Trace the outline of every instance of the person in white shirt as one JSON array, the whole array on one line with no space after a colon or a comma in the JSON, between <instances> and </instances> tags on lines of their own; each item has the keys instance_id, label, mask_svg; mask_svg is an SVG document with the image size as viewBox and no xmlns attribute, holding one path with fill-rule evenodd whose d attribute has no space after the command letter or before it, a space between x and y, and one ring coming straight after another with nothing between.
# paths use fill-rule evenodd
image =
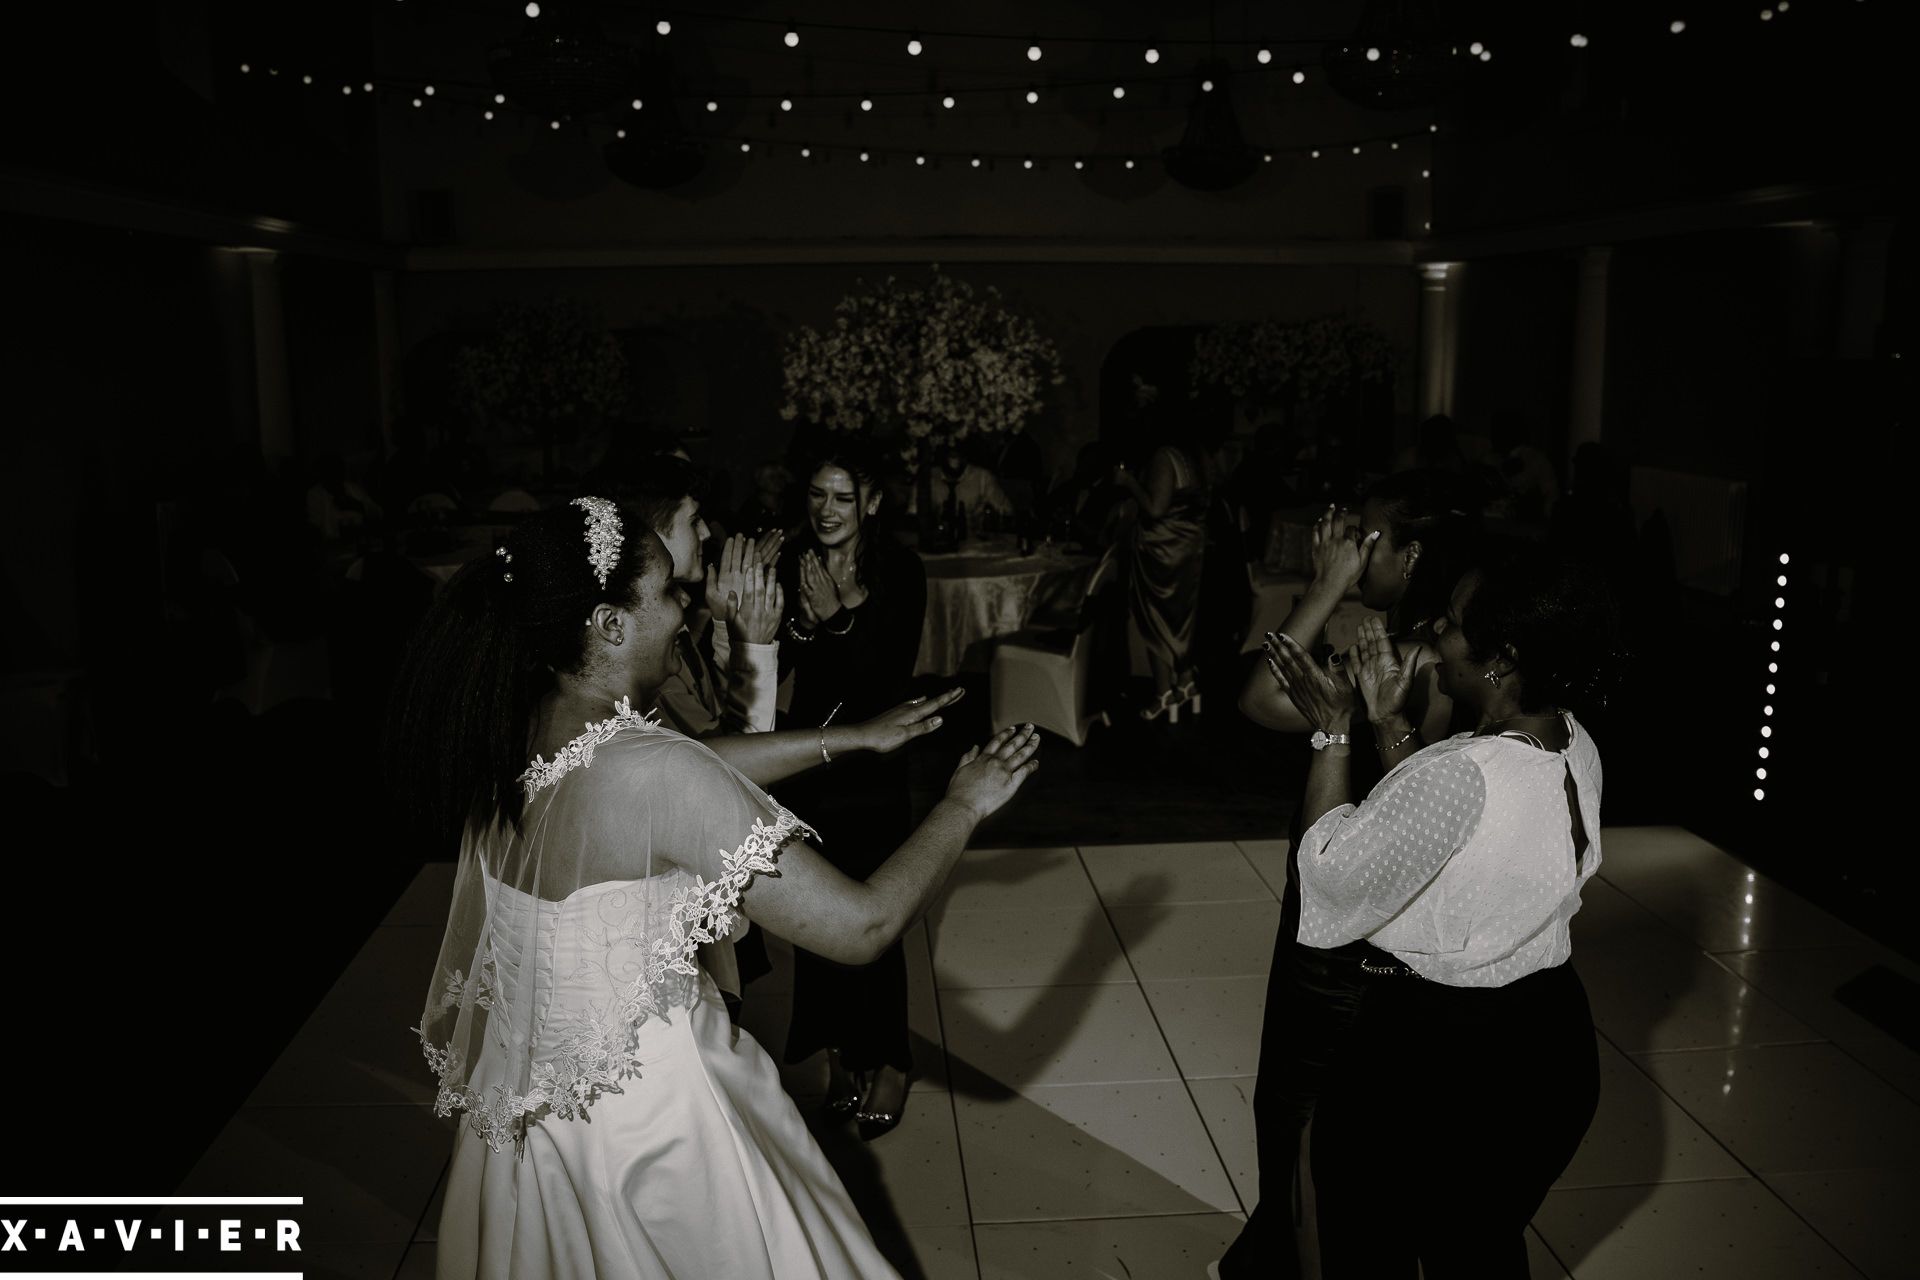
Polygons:
<instances>
[{"instance_id":1,"label":"person in white shirt","mask_svg":"<svg viewBox=\"0 0 1920 1280\"><path fill-rule=\"evenodd\" d=\"M965 512L971 524L976 524L981 513L989 510L1000 516L1011 516L1013 505L996 476L990 470L970 462L959 445L948 445L931 477L931 497L936 510L944 510L951 496ZM910 513L917 511L917 491L909 506Z\"/></svg>"},{"instance_id":2,"label":"person in white shirt","mask_svg":"<svg viewBox=\"0 0 1920 1280\"><path fill-rule=\"evenodd\" d=\"M1344 674L1332 674L1284 635L1275 649L1275 675L1316 730L1298 858L1302 903L1299 942L1323 949L1365 940L1370 978L1355 1028L1315 1114L1312 1157L1324 1278L1424 1275L1428 1278L1526 1276L1525 1226L1579 1146L1598 1103L1597 1051L1585 992L1572 966L1569 923L1600 860L1600 753L1567 707L1595 690L1610 654L1611 610L1595 576L1532 549L1463 577L1435 631L1441 687L1479 726L1408 756L1357 807L1350 792L1347 738L1362 699L1376 732L1391 742L1410 728L1403 713L1410 673L1377 621L1368 621Z\"/></svg>"}]
</instances>

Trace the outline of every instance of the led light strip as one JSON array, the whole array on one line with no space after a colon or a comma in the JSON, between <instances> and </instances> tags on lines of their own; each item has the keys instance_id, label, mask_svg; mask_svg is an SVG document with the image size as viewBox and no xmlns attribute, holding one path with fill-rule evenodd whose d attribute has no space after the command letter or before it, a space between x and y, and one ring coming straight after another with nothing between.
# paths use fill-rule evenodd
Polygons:
<instances>
[{"instance_id":1,"label":"led light strip","mask_svg":"<svg viewBox=\"0 0 1920 1280\"><path fill-rule=\"evenodd\" d=\"M1763 723L1759 731L1763 741L1757 751L1761 763L1755 770L1756 782L1763 783L1769 778L1766 763L1770 756L1769 742L1773 736L1772 718L1774 713L1773 699L1776 695L1781 641L1778 634L1783 630L1783 613L1786 601L1784 592L1788 582L1787 575L1783 572L1776 577L1776 594L1773 604L1775 612L1772 622L1772 629L1776 634L1770 644L1770 658L1767 669L1769 679L1765 686L1766 700L1762 708ZM1765 787L1756 785L1752 796L1756 802L1765 800ZM1791 562L1788 553L1780 553L1779 562L1783 569Z\"/></svg>"}]
</instances>

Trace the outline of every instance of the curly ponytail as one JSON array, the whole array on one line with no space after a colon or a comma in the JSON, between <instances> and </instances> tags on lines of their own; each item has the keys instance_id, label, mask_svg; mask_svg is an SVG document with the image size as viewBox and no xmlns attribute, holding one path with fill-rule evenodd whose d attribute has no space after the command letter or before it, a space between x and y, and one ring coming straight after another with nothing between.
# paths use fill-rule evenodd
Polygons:
<instances>
[{"instance_id":1,"label":"curly ponytail","mask_svg":"<svg viewBox=\"0 0 1920 1280\"><path fill-rule=\"evenodd\" d=\"M584 621L601 602L625 604L663 551L636 514L622 510L625 537L603 588L589 562L583 513L571 505L537 514L520 525L495 555L477 558L461 569L431 606L409 645L395 684L385 744L387 775L402 812L420 837L440 847L456 843L467 823L490 821L496 813L517 824L523 799L516 779L526 766L530 722L538 700L551 689L556 673L579 671L587 655Z\"/></svg>"}]
</instances>

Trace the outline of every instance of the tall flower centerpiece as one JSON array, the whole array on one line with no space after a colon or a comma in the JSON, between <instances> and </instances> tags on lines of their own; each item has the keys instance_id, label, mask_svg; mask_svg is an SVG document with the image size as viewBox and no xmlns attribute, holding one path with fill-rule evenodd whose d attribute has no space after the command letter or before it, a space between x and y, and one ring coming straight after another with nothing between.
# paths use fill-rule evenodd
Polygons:
<instances>
[{"instance_id":1,"label":"tall flower centerpiece","mask_svg":"<svg viewBox=\"0 0 1920 1280\"><path fill-rule=\"evenodd\" d=\"M864 432L880 444L897 446L909 465L916 467L923 540L930 535L935 514L930 494L932 464L937 450L976 434L1003 434L1023 430L1042 409L1046 388L1062 381L1055 343L1041 335L1031 319L1012 310L993 286L978 290L934 267L924 280L908 281L892 276L873 286L862 281L837 304L832 323L819 329L802 325L789 336L784 355L785 420L805 419L835 431Z\"/></svg>"},{"instance_id":2,"label":"tall flower centerpiece","mask_svg":"<svg viewBox=\"0 0 1920 1280\"><path fill-rule=\"evenodd\" d=\"M551 475L556 445L571 439L574 433L622 407L629 390L627 361L619 343L589 306L563 299L537 305L507 304L498 309L494 332L486 341L461 349L452 368L452 390L458 405L484 424L530 434L541 444L544 470Z\"/></svg>"},{"instance_id":3,"label":"tall flower centerpiece","mask_svg":"<svg viewBox=\"0 0 1920 1280\"><path fill-rule=\"evenodd\" d=\"M1195 389L1216 388L1224 391L1251 417L1285 416L1307 407L1322 409L1329 403L1357 393L1366 385L1390 383L1396 367L1388 337L1369 321L1338 314L1304 321L1262 320L1214 327L1197 336L1189 370Z\"/></svg>"}]
</instances>

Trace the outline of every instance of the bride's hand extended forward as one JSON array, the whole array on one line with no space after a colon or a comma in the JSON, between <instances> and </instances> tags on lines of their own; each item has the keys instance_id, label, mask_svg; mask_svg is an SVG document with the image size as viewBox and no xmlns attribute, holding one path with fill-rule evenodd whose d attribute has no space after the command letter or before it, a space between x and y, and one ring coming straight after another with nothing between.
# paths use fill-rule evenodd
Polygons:
<instances>
[{"instance_id":1,"label":"bride's hand extended forward","mask_svg":"<svg viewBox=\"0 0 1920 1280\"><path fill-rule=\"evenodd\" d=\"M918 698L901 704L882 714L857 726L864 749L881 754L890 753L913 739L939 729L944 722L938 713L961 699L965 690L957 687L935 696Z\"/></svg>"},{"instance_id":2,"label":"bride's hand extended forward","mask_svg":"<svg viewBox=\"0 0 1920 1280\"><path fill-rule=\"evenodd\" d=\"M972 749L962 758L949 783L945 797L965 806L979 819L984 819L1006 805L1038 767L1039 734L1030 724L1003 729L981 746Z\"/></svg>"}]
</instances>

